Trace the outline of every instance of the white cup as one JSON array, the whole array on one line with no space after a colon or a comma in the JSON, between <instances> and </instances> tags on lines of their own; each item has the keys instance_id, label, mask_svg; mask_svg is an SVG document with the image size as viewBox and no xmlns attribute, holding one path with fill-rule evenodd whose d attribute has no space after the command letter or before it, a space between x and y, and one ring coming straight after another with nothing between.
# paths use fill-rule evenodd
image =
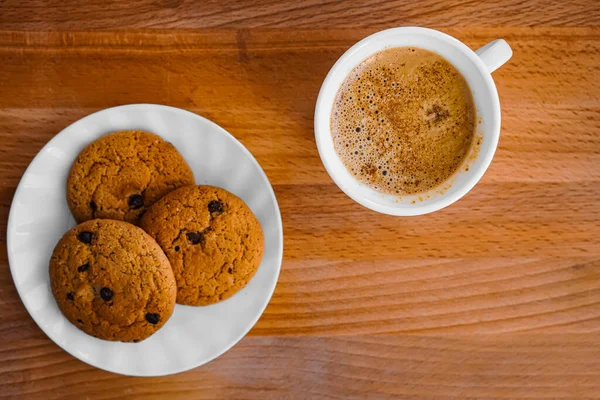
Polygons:
<instances>
[{"instance_id":1,"label":"white cup","mask_svg":"<svg viewBox=\"0 0 600 400\"><path fill-rule=\"evenodd\" d=\"M315 133L318 150L322 161L328 173L341 190L358 203L372 210L387 214L399 216L411 216L424 214L439 210L453 203L470 191L481 178L491 162L499 140L501 115L498 94L491 73L511 58L513 52L507 42L501 39L492 41L475 52L458 40L439 31L418 27L400 27L379 32L365 38L346 51L329 72L320 90L315 111ZM465 78L471 90L476 108L478 121L476 136L481 144L472 147L463 164L449 180L427 192L415 195L397 196L382 194L359 182L347 170L335 150L331 132L331 114L337 92L351 71L364 60L373 54L388 48L410 46L425 49L439 54L455 66Z\"/></svg>"}]
</instances>

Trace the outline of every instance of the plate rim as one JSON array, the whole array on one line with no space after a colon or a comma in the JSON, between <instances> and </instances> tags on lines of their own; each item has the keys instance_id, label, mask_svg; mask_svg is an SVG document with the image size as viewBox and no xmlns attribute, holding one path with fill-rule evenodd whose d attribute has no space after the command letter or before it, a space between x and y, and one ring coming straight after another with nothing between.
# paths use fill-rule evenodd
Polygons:
<instances>
[{"instance_id":1,"label":"plate rim","mask_svg":"<svg viewBox=\"0 0 600 400\"><path fill-rule=\"evenodd\" d=\"M64 127L47 142L43 146L29 163L21 177L11 201L6 230L6 244L9 268L13 282L22 303L30 317L47 337L56 345L76 359L95 368L119 375L141 377L155 377L173 375L194 369L207 364L229 351L249 333L264 313L274 294L279 278L283 261L284 237L283 224L279 204L272 185L267 175L252 153L235 137L221 126L207 118L195 113L181 108L159 104L147 103L134 103L105 108L86 115ZM162 373L133 373L119 371L103 367L82 359L56 341L52 337L34 316L25 300L20 288L16 283L13 272L13 262L14 256L11 244L15 221L15 213L14 202L23 189L23 179L28 173L34 164L41 156L43 151L52 145L61 134L73 126L97 114L118 110L136 109L134 108L149 109L155 108L160 111L167 111L184 114L192 118L201 120L227 136L243 151L258 168L260 174L266 181L270 189L269 195L275 206L276 222L280 232L277 236L277 243L276 256L278 260L275 279L266 300L255 317L242 334L237 337L221 351L215 355L199 362L194 362L189 366L179 369Z\"/></svg>"}]
</instances>

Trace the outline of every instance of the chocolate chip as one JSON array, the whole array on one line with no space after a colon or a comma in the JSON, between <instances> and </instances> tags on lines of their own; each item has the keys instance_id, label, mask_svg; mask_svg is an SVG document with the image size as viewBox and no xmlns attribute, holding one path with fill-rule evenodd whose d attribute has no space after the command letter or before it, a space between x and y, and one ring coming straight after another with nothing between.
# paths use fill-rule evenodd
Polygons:
<instances>
[{"instance_id":1,"label":"chocolate chip","mask_svg":"<svg viewBox=\"0 0 600 400\"><path fill-rule=\"evenodd\" d=\"M156 324L159 322L160 318L159 314L147 313L145 316L145 318L148 322L152 324Z\"/></svg>"},{"instance_id":2,"label":"chocolate chip","mask_svg":"<svg viewBox=\"0 0 600 400\"><path fill-rule=\"evenodd\" d=\"M66 296L67 300L72 301L74 300L74 294L72 292L68 292Z\"/></svg>"},{"instance_id":3,"label":"chocolate chip","mask_svg":"<svg viewBox=\"0 0 600 400\"><path fill-rule=\"evenodd\" d=\"M179 246L175 246L174 250L177 252L181 249L180 248Z\"/></svg>"},{"instance_id":4,"label":"chocolate chip","mask_svg":"<svg viewBox=\"0 0 600 400\"><path fill-rule=\"evenodd\" d=\"M78 272L83 272L89 269L90 266L89 263L87 263L78 267Z\"/></svg>"},{"instance_id":5,"label":"chocolate chip","mask_svg":"<svg viewBox=\"0 0 600 400\"><path fill-rule=\"evenodd\" d=\"M86 244L91 244L92 240L92 236L93 236L91 232L80 232L77 236L78 240Z\"/></svg>"},{"instance_id":6,"label":"chocolate chip","mask_svg":"<svg viewBox=\"0 0 600 400\"><path fill-rule=\"evenodd\" d=\"M208 208L209 212L214 213L212 212L216 212L220 213L223 212L223 203L222 203L219 201L214 200L210 202L209 201Z\"/></svg>"},{"instance_id":7,"label":"chocolate chip","mask_svg":"<svg viewBox=\"0 0 600 400\"><path fill-rule=\"evenodd\" d=\"M188 241L189 241L193 244L197 244L201 242L203 238L202 234L201 234L198 232L191 232L186 234Z\"/></svg>"},{"instance_id":8,"label":"chocolate chip","mask_svg":"<svg viewBox=\"0 0 600 400\"><path fill-rule=\"evenodd\" d=\"M110 289L106 287L103 287L100 292L100 294L103 300L108 301L112 299L113 295L113 291Z\"/></svg>"},{"instance_id":9,"label":"chocolate chip","mask_svg":"<svg viewBox=\"0 0 600 400\"><path fill-rule=\"evenodd\" d=\"M128 204L131 209L138 209L144 206L144 201L142 195L138 194L133 194L135 195L131 195L128 199Z\"/></svg>"},{"instance_id":10,"label":"chocolate chip","mask_svg":"<svg viewBox=\"0 0 600 400\"><path fill-rule=\"evenodd\" d=\"M89 204L90 209L95 212L97 209L97 204L93 201L92 200Z\"/></svg>"}]
</instances>

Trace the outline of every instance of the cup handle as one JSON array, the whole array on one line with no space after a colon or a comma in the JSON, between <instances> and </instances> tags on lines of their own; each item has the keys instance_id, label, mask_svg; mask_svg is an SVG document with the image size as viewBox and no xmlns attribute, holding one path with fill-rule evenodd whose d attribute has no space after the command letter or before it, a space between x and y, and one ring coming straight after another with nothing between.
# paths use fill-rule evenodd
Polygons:
<instances>
[{"instance_id":1,"label":"cup handle","mask_svg":"<svg viewBox=\"0 0 600 400\"><path fill-rule=\"evenodd\" d=\"M498 39L486 44L474 52L480 57L480 58L486 66L489 73L493 72L505 63L511 58L513 53L511 48L507 42L503 39Z\"/></svg>"}]
</instances>

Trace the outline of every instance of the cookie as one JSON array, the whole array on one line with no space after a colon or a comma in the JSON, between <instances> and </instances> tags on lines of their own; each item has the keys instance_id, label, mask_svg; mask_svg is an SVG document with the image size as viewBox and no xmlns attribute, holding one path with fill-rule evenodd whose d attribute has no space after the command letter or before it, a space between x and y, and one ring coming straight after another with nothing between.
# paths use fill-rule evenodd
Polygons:
<instances>
[{"instance_id":1,"label":"cookie","mask_svg":"<svg viewBox=\"0 0 600 400\"><path fill-rule=\"evenodd\" d=\"M177 303L188 305L206 305L218 302L230 297L246 285L254 275L261 261L264 249L264 241L262 229L256 217L241 199L223 189L210 186L191 186L175 190L154 204L142 218L140 226L154 238L162 248L171 263L177 283Z\"/></svg>"},{"instance_id":2,"label":"cookie","mask_svg":"<svg viewBox=\"0 0 600 400\"><path fill-rule=\"evenodd\" d=\"M156 242L140 228L122 221L96 219L84 222L66 233L55 247L49 266L51 289L59 308L69 321L83 331L98 338L112 341L137 342L145 339L162 327L172 314L176 298L176 282L168 260Z\"/></svg>"},{"instance_id":3,"label":"cookie","mask_svg":"<svg viewBox=\"0 0 600 400\"><path fill-rule=\"evenodd\" d=\"M176 188L194 184L194 177L190 168L173 145L154 134L138 130L115 132L102 137L88 145L76 158L67 180L67 199L70 210L78 223L96 218L122 220L136 225L146 209L159 199Z\"/></svg>"}]
</instances>

